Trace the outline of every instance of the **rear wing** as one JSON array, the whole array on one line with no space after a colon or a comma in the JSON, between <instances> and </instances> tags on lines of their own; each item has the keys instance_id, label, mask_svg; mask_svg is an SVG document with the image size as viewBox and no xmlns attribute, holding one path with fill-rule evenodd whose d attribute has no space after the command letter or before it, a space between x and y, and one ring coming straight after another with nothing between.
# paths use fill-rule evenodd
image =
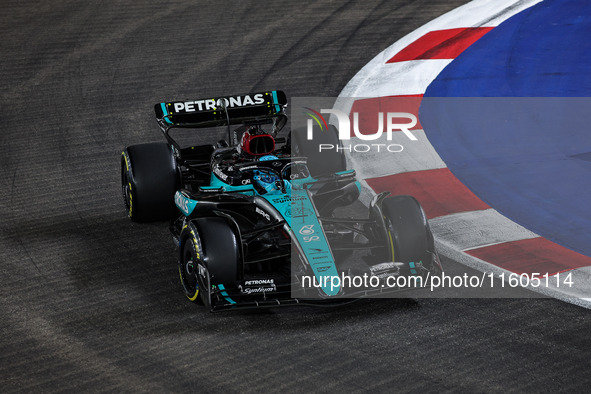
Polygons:
<instances>
[{"instance_id":1,"label":"rear wing","mask_svg":"<svg viewBox=\"0 0 591 394\"><path fill-rule=\"evenodd\" d=\"M158 123L165 130L174 127L208 127L227 126L241 124L246 122L271 120L275 123L282 123L279 128L283 127L287 118L285 111L287 104L287 98L283 91L274 90L263 92L240 95L194 100L159 103L155 105L155 111Z\"/></svg>"}]
</instances>

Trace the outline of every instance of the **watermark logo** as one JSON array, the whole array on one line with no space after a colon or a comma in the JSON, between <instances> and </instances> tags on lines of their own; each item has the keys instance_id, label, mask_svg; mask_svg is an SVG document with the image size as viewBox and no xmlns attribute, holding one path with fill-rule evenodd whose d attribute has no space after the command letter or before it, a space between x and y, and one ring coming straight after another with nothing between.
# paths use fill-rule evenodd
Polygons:
<instances>
[{"instance_id":1,"label":"watermark logo","mask_svg":"<svg viewBox=\"0 0 591 394\"><path fill-rule=\"evenodd\" d=\"M328 129L328 125L326 121L322 115L318 112L312 109L313 108L303 107L310 112L305 112L305 114L313 118L308 120L308 140L311 140L311 134L312 119L319 125L321 131L326 130Z\"/></svg>"},{"instance_id":2,"label":"watermark logo","mask_svg":"<svg viewBox=\"0 0 591 394\"><path fill-rule=\"evenodd\" d=\"M321 132L328 130L328 123L322 114L328 114L333 115L336 120L336 127L338 131L338 139L341 141L348 141L353 136L362 141L376 141L385 135L388 142L392 141L393 132L401 132L411 141L418 141L417 137L410 130L417 125L418 119L414 114L406 112L377 112L377 130L360 130L359 112L352 112L352 123L349 115L343 111L335 109L321 109L318 111L308 107L304 107L308 116L306 127L306 137L309 141L314 139L314 130L315 124L319 127ZM334 144L322 143L319 146L319 152L330 150L356 152L362 153L372 151L386 151L394 153L402 151L404 147L399 144L395 144L373 143L374 144L363 143L351 144L347 146L335 146Z\"/></svg>"},{"instance_id":3,"label":"watermark logo","mask_svg":"<svg viewBox=\"0 0 591 394\"><path fill-rule=\"evenodd\" d=\"M359 126L359 112L353 112L353 134L358 138L366 141L375 140L381 138L386 128L386 135L388 140L392 140L392 133L395 131L402 131L411 141L417 141L417 139L410 130L417 125L417 117L413 114L405 112L388 112L385 117L387 121L384 121L384 112L378 112L378 130L371 134L366 131L360 131ZM305 113L313 118L307 120L307 140L313 140L313 129L314 121L319 125L321 130L328 129L327 122L321 114L325 113L331 114L335 116L338 124L337 128L339 132L339 139L348 141L351 137L351 122L348 114L343 111L335 109L322 109L318 112L310 108L306 107L310 112ZM402 120L407 120L401 123L393 120Z\"/></svg>"}]
</instances>

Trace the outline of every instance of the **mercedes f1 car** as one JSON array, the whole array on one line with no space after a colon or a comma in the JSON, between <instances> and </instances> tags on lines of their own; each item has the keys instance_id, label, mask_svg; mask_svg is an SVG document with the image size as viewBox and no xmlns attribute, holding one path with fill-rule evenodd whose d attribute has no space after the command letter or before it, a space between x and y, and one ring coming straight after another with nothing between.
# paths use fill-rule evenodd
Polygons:
<instances>
[{"instance_id":1,"label":"mercedes f1 car","mask_svg":"<svg viewBox=\"0 0 591 394\"><path fill-rule=\"evenodd\" d=\"M336 129L331 127L313 140L308 140L302 130L293 130L280 138L279 133L287 123L285 94L279 90L257 93L199 100L160 103L155 106L156 119L167 142L131 145L122 152L121 163L122 190L128 215L135 223L168 219L178 253L178 270L183 290L189 300L202 303L212 311L235 308L301 304L335 303L362 297L378 296L390 291L400 290L400 286L384 286L384 281L390 278L417 276L423 278L440 273L441 267L426 217L417 200L410 196L389 196L387 192L375 195L364 218L352 218L339 214L357 201L361 190L354 170L347 170L342 150L319 153L319 143L339 144ZM226 136L214 143L194 145L182 141L200 134L212 139L212 133L221 132ZM371 279L372 286L344 285L344 275L355 275Z\"/></svg>"}]
</instances>

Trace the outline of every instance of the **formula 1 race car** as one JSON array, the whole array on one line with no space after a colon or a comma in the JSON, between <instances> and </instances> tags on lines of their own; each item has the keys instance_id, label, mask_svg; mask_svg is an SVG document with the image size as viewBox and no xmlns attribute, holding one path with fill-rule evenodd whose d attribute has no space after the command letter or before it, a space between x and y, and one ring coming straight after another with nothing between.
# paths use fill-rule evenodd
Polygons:
<instances>
[{"instance_id":1,"label":"formula 1 race car","mask_svg":"<svg viewBox=\"0 0 591 394\"><path fill-rule=\"evenodd\" d=\"M423 278L440 273L441 268L427 220L419 203L411 196L388 196L387 191L374 196L364 218L337 217L339 212L357 201L361 190L354 170L347 170L342 150L319 152L318 145L324 143L340 145L334 126L309 141L302 130L293 130L284 137L277 136L287 122L285 94L279 90L258 93L197 100L160 103L155 106L157 121L167 142L131 145L122 152L121 165L122 190L128 215L135 222L168 220L178 251L178 269L183 289L189 300L202 303L212 311L232 308L302 304L337 303L356 298L374 296L402 289L399 283L384 285L386 280L414 276ZM226 136L213 144L193 145L181 142L199 134L212 139L222 131ZM370 279L372 285L345 285L344 275L355 275Z\"/></svg>"}]
</instances>

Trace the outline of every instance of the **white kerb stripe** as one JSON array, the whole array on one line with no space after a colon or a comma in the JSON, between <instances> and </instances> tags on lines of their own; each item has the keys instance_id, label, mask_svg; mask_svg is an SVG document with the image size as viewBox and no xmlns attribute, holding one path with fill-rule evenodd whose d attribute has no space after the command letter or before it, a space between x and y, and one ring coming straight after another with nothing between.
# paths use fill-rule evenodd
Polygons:
<instances>
[{"instance_id":1,"label":"white kerb stripe","mask_svg":"<svg viewBox=\"0 0 591 394\"><path fill-rule=\"evenodd\" d=\"M437 236L449 245L463 251L494 244L540 237L538 235L513 222L492 208L487 210L473 211L457 213L435 218L429 221L432 230Z\"/></svg>"}]
</instances>

